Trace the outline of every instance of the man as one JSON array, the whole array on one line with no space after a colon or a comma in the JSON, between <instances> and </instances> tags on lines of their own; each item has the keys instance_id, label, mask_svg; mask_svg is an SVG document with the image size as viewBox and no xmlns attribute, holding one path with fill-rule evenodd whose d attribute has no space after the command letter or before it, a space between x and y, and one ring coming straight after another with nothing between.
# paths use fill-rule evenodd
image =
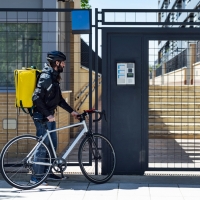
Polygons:
<instances>
[{"instance_id":1,"label":"man","mask_svg":"<svg viewBox=\"0 0 200 200\"><path fill-rule=\"evenodd\" d=\"M74 117L77 118L78 113L73 110L66 102L62 96L59 82L60 82L61 78L60 73L62 73L65 65L66 56L62 52L58 51L52 51L47 54L47 60L50 64L45 64L39 79L35 90L32 98L34 106L33 114L33 118L36 128L36 135L39 137L47 132L46 131L44 125L35 119L42 119L47 118L48 120L47 124L48 130L54 130L56 127L55 116L54 116L57 106L61 107L68 112ZM32 175L30 183L34 183L38 181L39 177L36 176L36 174L41 174L45 171L45 167L41 165L34 165L33 168L35 175ZM57 148L57 136L56 132L51 133L51 138L54 146L55 152ZM51 169L47 179L58 180L62 178L53 174L52 169ZM41 159L45 157L46 153L41 150L43 149L38 149L37 155L37 159L41 158ZM45 140L45 144L49 145L49 141L47 137Z\"/></svg>"}]
</instances>

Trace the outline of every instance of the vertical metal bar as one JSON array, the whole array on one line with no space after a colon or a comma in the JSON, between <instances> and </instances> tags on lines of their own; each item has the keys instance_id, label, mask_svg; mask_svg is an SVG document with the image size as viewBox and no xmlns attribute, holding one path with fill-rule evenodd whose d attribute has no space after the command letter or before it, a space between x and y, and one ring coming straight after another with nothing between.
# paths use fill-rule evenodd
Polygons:
<instances>
[{"instance_id":1,"label":"vertical metal bar","mask_svg":"<svg viewBox=\"0 0 200 200\"><path fill-rule=\"evenodd\" d=\"M19 134L19 127L18 129L19 125L19 115L20 113L19 108L15 108L17 109L16 117L16 121L17 125L16 123L17 126L16 131L18 137ZM18 38L17 41L17 50L16 48L17 53L19 56L17 56L17 61L16 59L17 65L17 69L19 69L19 59L20 61L19 57L20 55L19 51L19 47L20 43L19 40L19 36L16 38ZM18 26L19 23L18 18L18 14L17 17L17 33L15 34L19 35L19 24ZM14 90L16 94L16 89L14 85Z\"/></svg>"},{"instance_id":2,"label":"vertical metal bar","mask_svg":"<svg viewBox=\"0 0 200 200\"><path fill-rule=\"evenodd\" d=\"M95 8L95 109L98 109L98 8ZM95 131L97 134L98 130L98 123L95 123ZM98 117L97 114L98 116L97 112L95 115L95 119L99 118Z\"/></svg>"},{"instance_id":3,"label":"vertical metal bar","mask_svg":"<svg viewBox=\"0 0 200 200\"><path fill-rule=\"evenodd\" d=\"M105 13L103 9L101 12L102 19L101 17L102 21L103 24L105 21Z\"/></svg>"},{"instance_id":4,"label":"vertical metal bar","mask_svg":"<svg viewBox=\"0 0 200 200\"><path fill-rule=\"evenodd\" d=\"M6 88L6 96L7 100L6 98L7 103L6 107L7 115L6 113L7 121L7 128L6 133L7 131L6 135L7 133L7 138L5 139L7 139L6 143L7 143L9 139L8 132L9 128L8 130L8 111L9 107L8 102L8 94L9 96L8 89L8 46L6 45L6 60L7 66L6 71L7 69L6 76L6 80L5 78L6 82L5 84ZM8 24L8 12L6 12L6 31L5 29L6 33L6 43L8 42L8 26L7 28Z\"/></svg>"},{"instance_id":5,"label":"vertical metal bar","mask_svg":"<svg viewBox=\"0 0 200 200\"><path fill-rule=\"evenodd\" d=\"M95 108L98 109L98 8L95 8ZM98 174L98 160L95 159L95 174ZM95 131L97 134L98 130L98 123L95 123ZM95 117L96 120L98 117L96 112ZM95 155L98 156L97 153L99 152L95 151ZM96 141L97 143L96 142L97 146L97 150L98 148L98 141Z\"/></svg>"},{"instance_id":6,"label":"vertical metal bar","mask_svg":"<svg viewBox=\"0 0 200 200\"><path fill-rule=\"evenodd\" d=\"M89 41L89 109L93 108L92 107L92 12L90 11L92 11L90 8L89 12L90 22L90 26ZM91 131L92 127L92 119L90 116L89 121L89 128Z\"/></svg>"}]
</instances>

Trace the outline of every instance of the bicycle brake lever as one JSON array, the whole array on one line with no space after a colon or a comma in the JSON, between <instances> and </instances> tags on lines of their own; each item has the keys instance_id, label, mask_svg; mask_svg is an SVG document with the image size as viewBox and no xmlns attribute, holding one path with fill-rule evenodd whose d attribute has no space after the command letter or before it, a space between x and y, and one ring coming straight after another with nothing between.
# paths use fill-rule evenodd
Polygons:
<instances>
[{"instance_id":1,"label":"bicycle brake lever","mask_svg":"<svg viewBox=\"0 0 200 200\"><path fill-rule=\"evenodd\" d=\"M105 110L103 110L102 113L104 116L106 123L107 121Z\"/></svg>"},{"instance_id":2,"label":"bicycle brake lever","mask_svg":"<svg viewBox=\"0 0 200 200\"><path fill-rule=\"evenodd\" d=\"M101 120L102 118L102 112L97 112L100 116L98 119L94 120L93 121L93 122L97 122Z\"/></svg>"},{"instance_id":3,"label":"bicycle brake lever","mask_svg":"<svg viewBox=\"0 0 200 200\"><path fill-rule=\"evenodd\" d=\"M101 116L97 119L92 121L95 122L99 121L103 118L101 117L104 116L106 122L107 120L106 119L105 110L101 111L103 112L98 112L100 115Z\"/></svg>"}]
</instances>

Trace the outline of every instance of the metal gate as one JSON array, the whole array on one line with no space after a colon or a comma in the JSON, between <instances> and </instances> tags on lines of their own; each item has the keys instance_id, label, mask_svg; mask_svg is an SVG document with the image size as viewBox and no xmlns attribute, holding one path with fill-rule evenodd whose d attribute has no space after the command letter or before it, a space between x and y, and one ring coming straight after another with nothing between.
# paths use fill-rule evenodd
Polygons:
<instances>
[{"instance_id":1,"label":"metal gate","mask_svg":"<svg viewBox=\"0 0 200 200\"><path fill-rule=\"evenodd\" d=\"M148 120L149 124L149 133L148 170L158 170L199 170L200 167L199 162L199 116L199 74L198 76L199 65L197 56L199 39L198 33L189 35L181 32L181 35L173 36L166 42L162 42L166 39L150 40L152 49L149 49L149 60L152 60L153 65L150 65L149 82L149 116ZM158 49L158 63L154 62L153 58L156 54L150 53L155 46L155 42L162 43L164 43L163 47Z\"/></svg>"},{"instance_id":2,"label":"metal gate","mask_svg":"<svg viewBox=\"0 0 200 200\"><path fill-rule=\"evenodd\" d=\"M200 83L199 71L200 67L199 62L199 23L198 18L191 19L191 12L195 16L199 16L199 10L144 10L122 9L103 9L100 11L96 10L95 37L96 53L98 53L98 38L102 29L104 35L102 39L103 68L103 91L102 106L107 109L108 119L109 123L103 123L103 130L114 144L117 153L118 165L116 170L116 174L127 174L142 173L148 170L185 170L196 171L200 169L199 160L200 125L199 122L199 81ZM118 45L112 47L113 41L124 43L135 53L125 40L132 34L143 37L140 44L142 49L140 56L141 60L142 76L146 80L142 80L141 88L142 101L140 113L126 113L131 118L129 122L117 119L116 115L126 117L123 113L123 106L114 108L118 109L118 112L109 107L114 106L117 100L112 98L112 95L118 93L118 97L122 103L122 95L132 111L131 106L133 97L126 94L124 92L131 92L126 88L117 90L117 70L113 70L117 62L113 62L112 59L118 59L113 55L124 54L129 54L125 47ZM133 127L134 122L140 115L142 119L138 126L142 128ZM185 16L185 20L181 21L177 20L175 16L180 16L181 14ZM162 15L168 15L168 21L162 21ZM128 112L128 105L124 105L124 110ZM132 170L127 168L123 169L124 166L131 166ZM114 47L124 49L121 51L116 50ZM127 34L120 39L118 35ZM123 61L121 56L118 61ZM124 130L118 134L118 130ZM138 146L135 151L134 145ZM131 126L132 131L128 132ZM139 133L134 132L139 129ZM117 28L119 27L128 26L123 28ZM153 15L155 20L151 19ZM133 43L130 39L130 45ZM134 69L137 71L137 65ZM126 147L124 151L122 146Z\"/></svg>"},{"instance_id":3,"label":"metal gate","mask_svg":"<svg viewBox=\"0 0 200 200\"><path fill-rule=\"evenodd\" d=\"M168 9L160 10L109 9L95 10L95 21L87 41L88 47L86 51L80 51L80 40L77 35L72 35L70 27L71 22L70 15L71 9L0 9L1 20L0 33L0 56L1 66L0 70L1 104L1 118L0 149L9 140L15 136L24 133L35 134L32 120L14 107L14 94L13 69L34 65L42 66L47 51L57 45L58 49L66 53L69 61L68 65L70 70L65 72L61 84L63 90L68 91L64 94L66 99L71 105L80 110L84 109L83 100L87 103L86 107L99 109L102 102L98 100L101 95L101 69L101 65L99 61L100 47L98 38L101 37L101 31L109 27L130 26L123 29L132 28L137 29L139 36L142 32L141 47L141 73L146 80L142 80L142 114L147 113L144 117L141 132L136 133L141 135L140 143L142 148L137 158L142 172L148 170L199 170L199 104L199 60L200 37L198 17L200 10L172 10ZM109 107L107 111L108 122L103 122L105 133L112 141L117 136L108 131L110 116ZM68 141L65 133L60 132L60 153ZM114 144L117 153L118 163L125 153L120 145ZM64 118L69 120L60 109L56 117L61 126ZM172 16L177 16L183 13L187 21L178 21ZM84 64L80 62L80 53L89 67L89 72ZM169 21L162 21L162 15L169 15ZM109 67L104 59L102 69ZM103 86L107 91L107 83L104 78ZM99 127L96 123L94 129L98 132ZM119 139L127 136L125 135L117 135ZM130 140L133 145L139 141ZM92 53L92 43L96 45ZM95 41L92 40L92 33L95 37ZM105 99L101 99L104 107ZM53 23L57 29L52 29ZM193 21L190 13L194 14ZM130 172L135 174L134 169ZM86 76L86 80L81 79ZM129 157L127 161L133 159Z\"/></svg>"}]
</instances>

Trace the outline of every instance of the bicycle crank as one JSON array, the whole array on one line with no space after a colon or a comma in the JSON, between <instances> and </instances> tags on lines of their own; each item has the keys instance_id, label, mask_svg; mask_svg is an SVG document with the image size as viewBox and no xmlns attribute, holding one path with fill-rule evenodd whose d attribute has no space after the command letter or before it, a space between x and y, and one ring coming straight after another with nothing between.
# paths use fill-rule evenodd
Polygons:
<instances>
[{"instance_id":1,"label":"bicycle crank","mask_svg":"<svg viewBox=\"0 0 200 200\"><path fill-rule=\"evenodd\" d=\"M65 160L62 158L56 158L53 163L52 166L55 171L60 173L63 174L63 173L66 169L67 168L67 164Z\"/></svg>"}]
</instances>

